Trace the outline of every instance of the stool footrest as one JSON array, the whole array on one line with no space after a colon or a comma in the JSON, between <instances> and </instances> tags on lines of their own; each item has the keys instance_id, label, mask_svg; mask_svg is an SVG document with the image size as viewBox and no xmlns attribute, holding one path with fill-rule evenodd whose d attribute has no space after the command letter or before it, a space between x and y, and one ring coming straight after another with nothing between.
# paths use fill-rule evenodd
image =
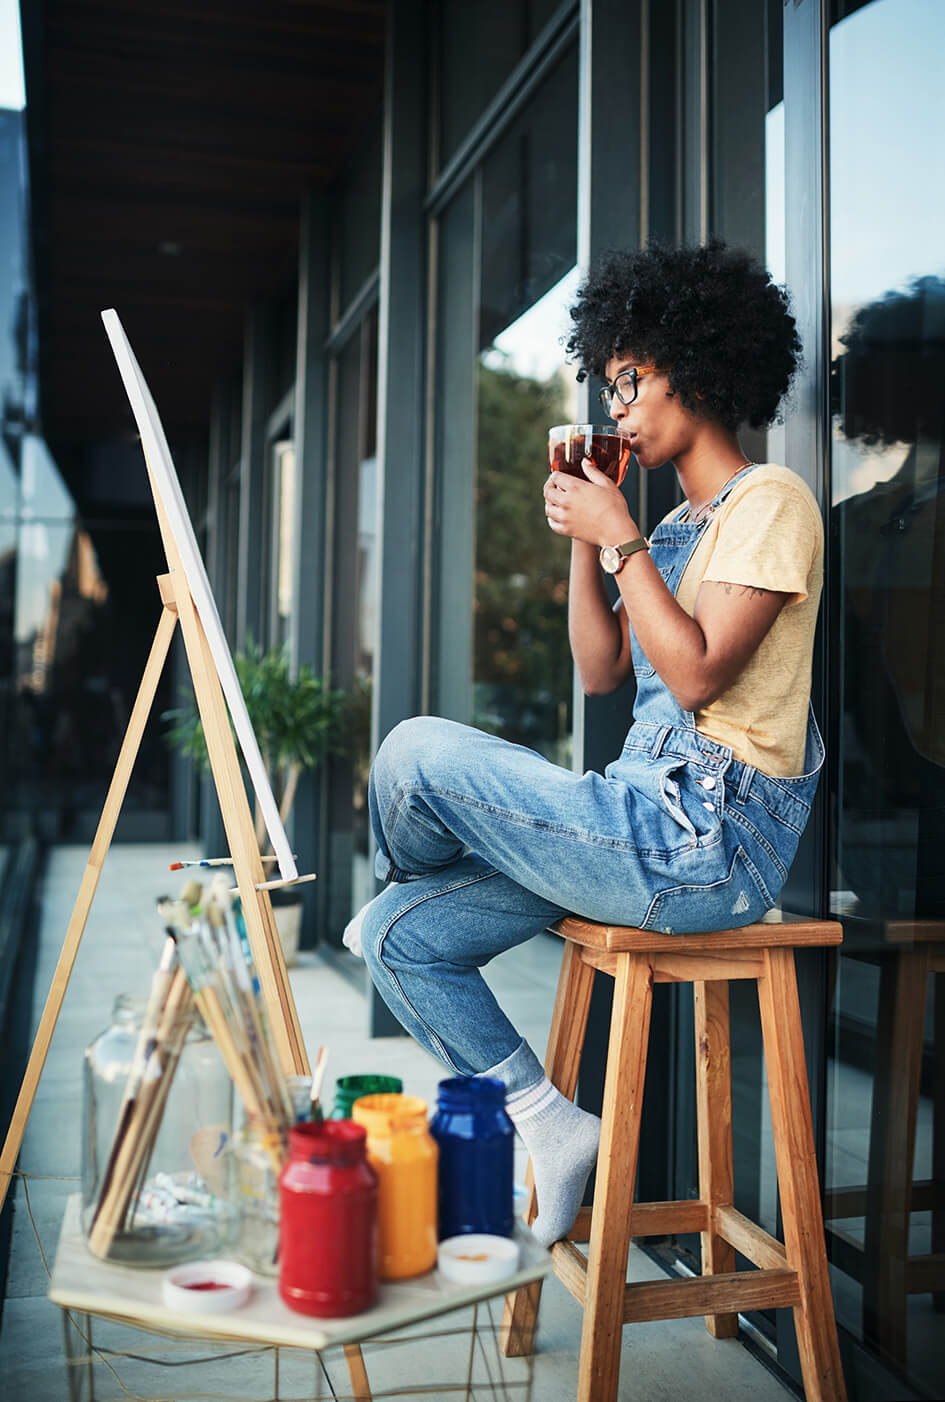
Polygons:
<instances>
[{"instance_id":1,"label":"stool footrest","mask_svg":"<svg viewBox=\"0 0 945 1402\"><path fill-rule=\"evenodd\" d=\"M782 1243L732 1206L719 1206L715 1213L715 1229L722 1239L748 1259L758 1268L778 1270L787 1268L786 1252Z\"/></svg>"},{"instance_id":2,"label":"stool footrest","mask_svg":"<svg viewBox=\"0 0 945 1402\"><path fill-rule=\"evenodd\" d=\"M660 1319L745 1312L762 1309L796 1306L800 1301L800 1290L796 1272L790 1269L736 1272L682 1280L648 1281L626 1286L623 1323L651 1321Z\"/></svg>"},{"instance_id":3,"label":"stool footrest","mask_svg":"<svg viewBox=\"0 0 945 1402\"><path fill-rule=\"evenodd\" d=\"M623 1323L644 1322L671 1318L742 1313L754 1310L796 1306L800 1301L800 1289L796 1271L784 1266L777 1268L714 1274L710 1276L637 1282L625 1285ZM586 1304L588 1257L570 1240L554 1244L552 1250L554 1273L582 1307Z\"/></svg>"},{"instance_id":4,"label":"stool footrest","mask_svg":"<svg viewBox=\"0 0 945 1402\"><path fill-rule=\"evenodd\" d=\"M659 1202L639 1203L633 1205L631 1216L631 1239L690 1233L700 1233L707 1230L709 1222L708 1205L698 1199ZM568 1236L571 1241L588 1242L590 1238L592 1207L582 1207Z\"/></svg>"}]
</instances>

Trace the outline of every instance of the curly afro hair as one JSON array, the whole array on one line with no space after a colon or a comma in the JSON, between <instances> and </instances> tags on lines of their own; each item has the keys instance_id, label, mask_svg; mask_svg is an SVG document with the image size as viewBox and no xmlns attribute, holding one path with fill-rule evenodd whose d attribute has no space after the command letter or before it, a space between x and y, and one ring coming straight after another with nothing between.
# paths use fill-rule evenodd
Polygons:
<instances>
[{"instance_id":1,"label":"curly afro hair","mask_svg":"<svg viewBox=\"0 0 945 1402\"><path fill-rule=\"evenodd\" d=\"M785 290L777 286L750 253L714 240L703 246L672 248L655 245L633 252L612 251L602 255L579 289L570 313L574 327L566 344L569 357L579 362L578 380L593 374L601 377L610 358L623 354L668 370L670 385L688 409L734 430L743 423L757 429L773 422L799 362L801 348Z\"/></svg>"},{"instance_id":2,"label":"curly afro hair","mask_svg":"<svg viewBox=\"0 0 945 1402\"><path fill-rule=\"evenodd\" d=\"M857 310L846 333L839 337L845 351L831 363L831 407L845 435L867 445L917 442L917 438L941 439L945 425L945 405L941 391L945 378L945 277L925 276L913 280L905 290L892 290Z\"/></svg>"}]
</instances>

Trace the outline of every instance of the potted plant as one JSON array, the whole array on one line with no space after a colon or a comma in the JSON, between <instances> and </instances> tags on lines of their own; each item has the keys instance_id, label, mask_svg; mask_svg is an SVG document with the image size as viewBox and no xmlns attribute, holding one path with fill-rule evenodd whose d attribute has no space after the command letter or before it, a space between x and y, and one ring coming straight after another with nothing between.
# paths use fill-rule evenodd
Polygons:
<instances>
[{"instance_id":1,"label":"potted plant","mask_svg":"<svg viewBox=\"0 0 945 1402\"><path fill-rule=\"evenodd\" d=\"M349 753L352 700L345 691L333 688L304 664L292 678L286 648L274 648L264 653L251 638L243 651L236 653L233 661L283 825L287 824L302 773L316 770L328 756ZM163 714L162 719L168 722L167 740L175 749L192 758L203 773L210 769L204 734L194 699ZM301 895L297 888L289 887L270 893L286 964L293 963L297 952L302 908ZM254 819L256 836L262 852L269 846L265 825L257 800Z\"/></svg>"}]
</instances>

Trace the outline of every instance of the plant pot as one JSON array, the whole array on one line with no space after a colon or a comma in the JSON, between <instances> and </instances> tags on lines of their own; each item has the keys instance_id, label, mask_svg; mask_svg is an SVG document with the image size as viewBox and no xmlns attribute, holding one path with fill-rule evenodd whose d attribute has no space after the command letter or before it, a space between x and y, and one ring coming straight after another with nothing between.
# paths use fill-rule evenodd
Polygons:
<instances>
[{"instance_id":1,"label":"plant pot","mask_svg":"<svg viewBox=\"0 0 945 1402\"><path fill-rule=\"evenodd\" d=\"M303 909L303 902L294 893L291 900L272 900L274 918L286 966L292 968L297 960Z\"/></svg>"}]
</instances>

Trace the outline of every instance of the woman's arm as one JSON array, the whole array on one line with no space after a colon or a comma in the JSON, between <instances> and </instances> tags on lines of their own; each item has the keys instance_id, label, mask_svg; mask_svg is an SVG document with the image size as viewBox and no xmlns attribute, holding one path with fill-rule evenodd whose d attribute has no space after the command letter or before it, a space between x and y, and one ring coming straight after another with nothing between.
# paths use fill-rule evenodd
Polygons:
<instances>
[{"instance_id":1,"label":"woman's arm","mask_svg":"<svg viewBox=\"0 0 945 1402\"><path fill-rule=\"evenodd\" d=\"M598 547L576 539L572 543L568 604L568 622L570 646L584 692L589 695L610 693L626 681L632 670L626 615L623 605L611 606L600 567Z\"/></svg>"},{"instance_id":2,"label":"woman's arm","mask_svg":"<svg viewBox=\"0 0 945 1402\"><path fill-rule=\"evenodd\" d=\"M621 601L644 653L684 710L695 711L711 703L733 684L767 634L789 595L782 592L708 581L700 587L692 618L677 604L647 552L641 551L629 557L617 577ZM641 534L619 489L591 465L586 470L590 481L569 477L545 484L546 512L551 530L573 537L571 580L580 589L568 612L572 647L584 689L590 693L612 691L628 676L631 668L626 620L609 609L596 555L600 545L621 543Z\"/></svg>"}]
</instances>

